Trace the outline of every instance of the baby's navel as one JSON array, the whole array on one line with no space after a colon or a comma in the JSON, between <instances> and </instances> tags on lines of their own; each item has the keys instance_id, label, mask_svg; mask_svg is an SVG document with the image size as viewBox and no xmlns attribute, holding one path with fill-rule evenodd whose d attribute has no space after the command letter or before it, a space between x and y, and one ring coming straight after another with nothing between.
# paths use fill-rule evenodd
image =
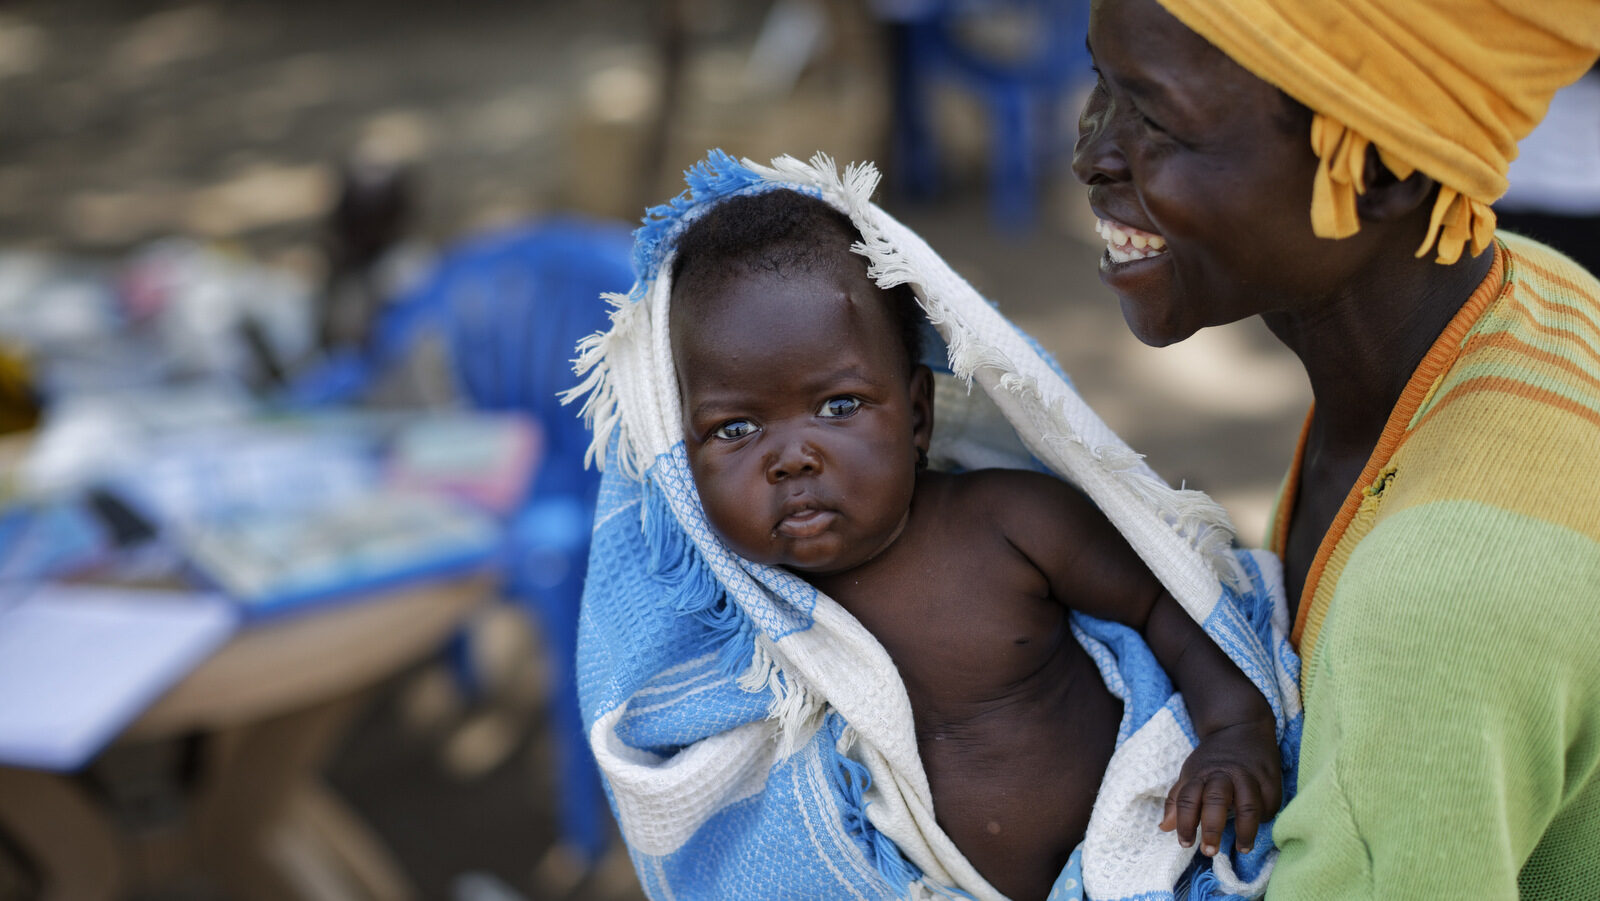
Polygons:
<instances>
[{"instance_id":1,"label":"baby's navel","mask_svg":"<svg viewBox=\"0 0 1600 901\"><path fill-rule=\"evenodd\" d=\"M998 835L1001 833L1002 829L1001 825L995 821L989 821L985 829L992 835Z\"/></svg>"}]
</instances>

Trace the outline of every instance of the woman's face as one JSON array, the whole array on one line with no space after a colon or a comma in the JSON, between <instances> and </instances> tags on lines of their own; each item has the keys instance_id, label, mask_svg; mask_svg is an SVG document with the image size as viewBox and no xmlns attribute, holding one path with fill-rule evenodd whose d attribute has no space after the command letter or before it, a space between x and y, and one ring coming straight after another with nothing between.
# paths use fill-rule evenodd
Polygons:
<instances>
[{"instance_id":1,"label":"woman's face","mask_svg":"<svg viewBox=\"0 0 1600 901\"><path fill-rule=\"evenodd\" d=\"M1312 180L1317 161L1309 142L1309 118L1296 114L1277 89L1249 73L1150 0L1094 0L1088 39L1100 78L1081 115L1072 168L1087 190L1108 248L1100 263L1101 279L1118 295L1128 327L1144 342L1158 347L1184 340L1199 329L1271 311L1305 309L1348 275L1353 246L1313 236L1309 216Z\"/></svg>"}]
</instances>

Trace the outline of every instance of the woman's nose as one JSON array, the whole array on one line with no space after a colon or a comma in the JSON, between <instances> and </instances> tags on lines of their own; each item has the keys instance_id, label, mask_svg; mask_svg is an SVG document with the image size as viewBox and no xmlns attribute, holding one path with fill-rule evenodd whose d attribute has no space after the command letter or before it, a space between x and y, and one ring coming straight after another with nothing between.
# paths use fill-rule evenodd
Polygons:
<instances>
[{"instance_id":1,"label":"woman's nose","mask_svg":"<svg viewBox=\"0 0 1600 901\"><path fill-rule=\"evenodd\" d=\"M1087 100L1079 118L1077 139L1073 149L1072 169L1078 180L1085 185L1124 180L1128 177L1127 161L1115 139L1113 110L1103 88L1097 88Z\"/></svg>"},{"instance_id":2,"label":"woman's nose","mask_svg":"<svg viewBox=\"0 0 1600 901\"><path fill-rule=\"evenodd\" d=\"M799 439L786 440L769 461L767 475L769 483L775 484L782 480L799 476L819 474L823 468L822 457L810 443Z\"/></svg>"}]
</instances>

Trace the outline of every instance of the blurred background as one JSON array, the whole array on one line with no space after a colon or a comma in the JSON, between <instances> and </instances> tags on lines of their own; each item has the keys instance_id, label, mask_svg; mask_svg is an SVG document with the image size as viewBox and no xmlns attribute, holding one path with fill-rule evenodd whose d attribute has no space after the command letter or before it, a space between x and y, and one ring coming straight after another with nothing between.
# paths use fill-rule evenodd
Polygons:
<instances>
[{"instance_id":1,"label":"blurred background","mask_svg":"<svg viewBox=\"0 0 1600 901\"><path fill-rule=\"evenodd\" d=\"M1296 362L1254 322L1213 330L1160 352L1137 344L1095 272L1103 248L1068 164L1086 78L1084 4L1067 0L601 0L401 4L348 0L214 0L196 3L16 0L0 8L0 591L0 852L0 898L422 897L482 901L639 897L629 863L595 794L570 704L571 635L593 489L578 460L586 436L548 396L569 383L572 340L603 325L596 294L629 287L628 233L646 208L679 192L683 170L714 147L762 161L782 153L876 161L886 174L879 201L1058 357L1093 407L1170 482L1209 491L1231 510L1243 541L1257 545L1310 396Z\"/></svg>"}]
</instances>

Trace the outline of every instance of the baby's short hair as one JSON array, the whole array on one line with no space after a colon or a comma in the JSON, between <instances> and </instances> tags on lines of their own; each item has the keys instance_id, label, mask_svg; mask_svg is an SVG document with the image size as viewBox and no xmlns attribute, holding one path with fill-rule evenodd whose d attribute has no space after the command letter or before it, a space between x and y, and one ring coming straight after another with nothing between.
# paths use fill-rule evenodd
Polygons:
<instances>
[{"instance_id":1,"label":"baby's short hair","mask_svg":"<svg viewBox=\"0 0 1600 901\"><path fill-rule=\"evenodd\" d=\"M672 273L674 294L694 285L714 285L733 275L762 271L780 274L787 270L809 271L832 266L859 266L864 275L867 261L849 248L862 237L847 215L815 197L787 189L776 189L755 194L736 196L720 202L688 225L678 239ZM881 289L911 366L921 362L923 313L909 285Z\"/></svg>"}]
</instances>

